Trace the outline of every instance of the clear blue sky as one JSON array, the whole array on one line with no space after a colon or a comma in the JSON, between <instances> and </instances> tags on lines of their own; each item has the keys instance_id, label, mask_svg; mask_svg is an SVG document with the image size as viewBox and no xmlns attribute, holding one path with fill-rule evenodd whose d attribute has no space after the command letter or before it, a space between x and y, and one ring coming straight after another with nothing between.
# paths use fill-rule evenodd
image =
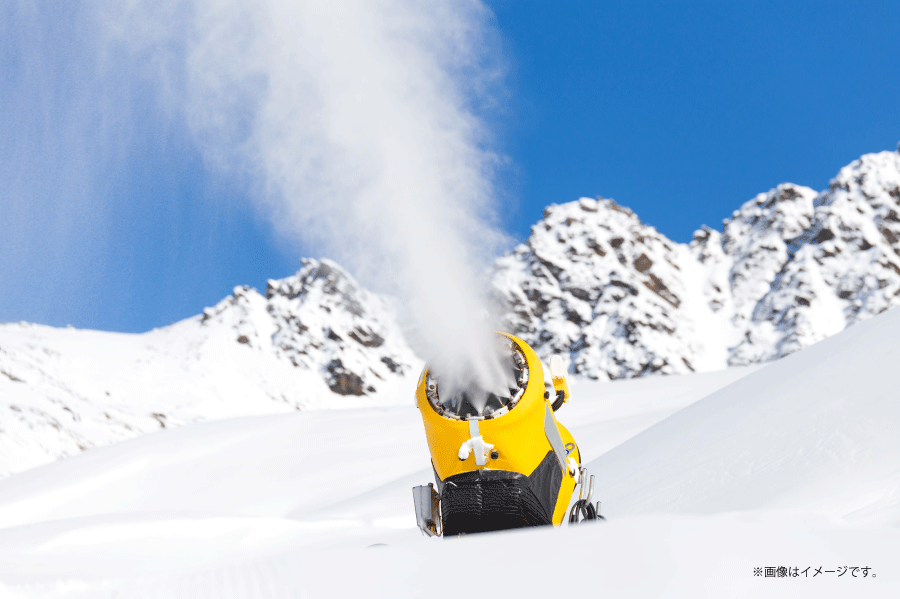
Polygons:
<instances>
[{"instance_id":1,"label":"clear blue sky","mask_svg":"<svg viewBox=\"0 0 900 599\"><path fill-rule=\"evenodd\" d=\"M502 106L489 114L498 149L510 159L500 178L505 229L521 241L546 205L597 195L614 198L674 240L685 243L702 223L716 227L743 202L785 180L822 190L838 169L864 153L896 149L900 136L900 2L544 2L521 0L490 0L507 72ZM1 28L0 73L8 83L0 93L0 122L7 131L0 143L0 178L19 195L0 197L6 228L0 227L0 284L0 320L138 332L196 314L243 283L263 289L266 279L290 275L299 267L299 255L275 242L268 223L244 201L245 185L206 168L198 151L165 108L132 91L130 117L120 121L95 107L85 110L86 120L66 133L66 143L53 143L60 117L74 105L68 97L78 45L58 30L65 16L35 22L37 42L19 43ZM55 66L27 88L15 86L36 48L47 55L35 64ZM120 146L84 149L77 140L100 128L127 139ZM102 177L80 182L77 157L103 162ZM79 185L95 194L89 204L76 201ZM84 218L85 212L102 212L103 218Z\"/></svg>"},{"instance_id":2,"label":"clear blue sky","mask_svg":"<svg viewBox=\"0 0 900 599\"><path fill-rule=\"evenodd\" d=\"M504 36L511 66L509 114L503 122L509 152L521 170L512 187L522 203L512 228L522 236L544 203L569 201L580 195L611 197L633 209L642 219L676 241L686 242L702 223L715 227L743 202L785 180L823 190L839 168L864 153L896 148L900 137L900 11L899 2L551 2L495 0L491 3Z\"/></svg>"}]
</instances>

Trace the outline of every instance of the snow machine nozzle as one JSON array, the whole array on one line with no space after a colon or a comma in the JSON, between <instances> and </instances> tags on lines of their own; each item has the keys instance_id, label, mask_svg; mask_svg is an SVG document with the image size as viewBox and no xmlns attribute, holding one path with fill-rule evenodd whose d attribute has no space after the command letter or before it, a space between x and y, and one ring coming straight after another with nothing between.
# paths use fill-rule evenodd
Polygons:
<instances>
[{"instance_id":1,"label":"snow machine nozzle","mask_svg":"<svg viewBox=\"0 0 900 599\"><path fill-rule=\"evenodd\" d=\"M565 518L576 485L582 484L582 495L589 480L581 462L580 453L569 431L556 420L554 412L570 397L563 362L557 355L549 363L555 393L552 403L544 381L544 371L538 356L524 341L506 333L497 333L496 363L482 367L453 368L437 360L423 371L416 390L416 403L422 417L436 481L436 490L431 484L413 488L418 526L429 536L447 536L543 525L560 525ZM580 508L570 522L588 518L592 510ZM490 376L475 376L476 370Z\"/></svg>"}]
</instances>

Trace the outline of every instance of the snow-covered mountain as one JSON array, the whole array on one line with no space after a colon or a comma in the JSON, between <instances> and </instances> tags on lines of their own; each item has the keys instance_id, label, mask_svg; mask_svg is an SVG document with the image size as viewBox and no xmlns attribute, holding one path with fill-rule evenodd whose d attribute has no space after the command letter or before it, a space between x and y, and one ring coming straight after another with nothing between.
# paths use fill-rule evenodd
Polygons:
<instances>
[{"instance_id":1,"label":"snow-covered mountain","mask_svg":"<svg viewBox=\"0 0 900 599\"><path fill-rule=\"evenodd\" d=\"M504 324L536 349L543 358L556 353L571 358L570 371L594 378L628 378L657 372L668 373L724 368L723 344L710 339L722 328L710 326L716 316L701 293L705 271L686 245L674 243L653 228L642 223L634 213L612 201L583 198L576 202L548 207L526 242L497 261L491 282L501 300L509 307Z\"/></svg>"},{"instance_id":2,"label":"snow-covered mountain","mask_svg":"<svg viewBox=\"0 0 900 599\"><path fill-rule=\"evenodd\" d=\"M396 324L391 300L364 290L342 268L330 261L305 260L298 274L268 284L265 296L248 287L236 287L232 295L195 317L139 335L55 328L25 323L0 325L0 477L91 448L189 422L317 408L356 407L409 402L421 362L410 350Z\"/></svg>"},{"instance_id":3,"label":"snow-covered mountain","mask_svg":"<svg viewBox=\"0 0 900 599\"><path fill-rule=\"evenodd\" d=\"M785 257L775 262L771 286L756 303L740 345L731 350L730 364L744 364L777 358L814 343L900 303L900 154L892 152L865 155L842 169L826 189L814 199L808 226L798 233L792 230L782 235L787 244Z\"/></svg>"},{"instance_id":4,"label":"snow-covered mountain","mask_svg":"<svg viewBox=\"0 0 900 599\"><path fill-rule=\"evenodd\" d=\"M823 193L788 183L749 200L726 221L721 232L703 226L688 245L673 242L611 200L587 198L548 208L525 242L497 261L491 282L505 308L504 324L534 346L544 358L558 352L569 359L571 372L594 378L625 378L658 372L667 374L717 369L778 359L900 303L900 153L883 152L865 155L841 170Z\"/></svg>"},{"instance_id":5,"label":"snow-covered mountain","mask_svg":"<svg viewBox=\"0 0 900 599\"><path fill-rule=\"evenodd\" d=\"M291 277L268 281L265 297L249 287L237 288L231 297L204 311L200 319L201 329L219 327L234 331L235 341L263 354L272 354L302 371L319 372L330 391L341 396L376 396L393 382L417 375L422 365L408 345L398 325L393 299L366 291L345 271L333 261L304 259L300 271Z\"/></svg>"},{"instance_id":6,"label":"snow-covered mountain","mask_svg":"<svg viewBox=\"0 0 900 599\"><path fill-rule=\"evenodd\" d=\"M841 170L824 192L785 183L748 201L725 222L722 231L701 227L689 245L673 242L613 200L587 198L548 207L526 242L497 260L488 279L502 309L503 327L527 340L545 359L558 352L569 362L570 372L598 380L705 371L763 362L787 355L900 303L900 153L867 154ZM265 295L245 286L198 316L140 335L62 329L26 324L0 324L0 477L90 448L188 422L310 408L398 404L408 401L423 362L416 356L397 321L394 300L366 291L335 262L305 259L297 275L268 283Z\"/></svg>"}]
</instances>

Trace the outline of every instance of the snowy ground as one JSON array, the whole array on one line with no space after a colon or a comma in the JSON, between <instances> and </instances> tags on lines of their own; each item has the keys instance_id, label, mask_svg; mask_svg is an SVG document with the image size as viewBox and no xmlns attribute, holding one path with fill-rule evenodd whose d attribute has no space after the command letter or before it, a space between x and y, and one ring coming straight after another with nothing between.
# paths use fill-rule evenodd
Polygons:
<instances>
[{"instance_id":1,"label":"snowy ground","mask_svg":"<svg viewBox=\"0 0 900 599\"><path fill-rule=\"evenodd\" d=\"M0 597L211 597L454 596L473 592L480 596L747 597L900 597L900 407L892 378L900 357L900 310L894 310L763 368L684 376L573 385L573 400L559 412L598 478L607 523L572 528L519 531L446 540L423 538L415 528L410 487L432 480L429 459L417 409L411 406L337 411L307 411L186 425L91 451L0 480ZM787 577L765 577L765 569L784 566Z\"/></svg>"}]
</instances>

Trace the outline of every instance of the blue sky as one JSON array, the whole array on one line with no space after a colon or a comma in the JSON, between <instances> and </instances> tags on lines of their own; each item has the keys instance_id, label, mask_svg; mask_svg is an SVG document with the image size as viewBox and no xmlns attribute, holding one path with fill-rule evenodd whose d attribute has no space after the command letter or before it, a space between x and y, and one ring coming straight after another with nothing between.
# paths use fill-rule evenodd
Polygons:
<instances>
[{"instance_id":1,"label":"blue sky","mask_svg":"<svg viewBox=\"0 0 900 599\"><path fill-rule=\"evenodd\" d=\"M510 59L511 110L503 122L509 152L521 169L511 186L522 203L513 228L520 236L539 215L540 204L568 201L579 195L604 195L630 207L645 221L677 241L686 242L701 223L716 226L743 202L785 180L822 190L838 169L864 153L896 148L900 137L900 4L893 2L526 2L498 0L492 2Z\"/></svg>"},{"instance_id":2,"label":"blue sky","mask_svg":"<svg viewBox=\"0 0 900 599\"><path fill-rule=\"evenodd\" d=\"M686 242L701 223L716 226L743 202L785 180L822 190L838 169L864 153L895 149L900 138L900 2L553 2L489 0L499 43L492 48L505 72L495 105L482 114L492 135L492 147L507 158L497 178L502 226L516 242L523 240L545 206L588 196L612 197L676 241ZM246 199L253 189L245 177L210 165L174 108L156 100L150 83L137 74L119 73L111 80L130 82L114 90L91 74L93 55L83 49L91 34L72 15L49 11L24 16L7 7L0 12L8 24L0 32L0 72L7 84L0 93L0 121L6 133L0 141L0 175L8 192L0 198L5 224L0 225L0 320L138 332L196 314L243 283L263 289L266 279L284 277L298 270L300 255L320 256L328 251L303 238L288 244L274 235L269 220ZM14 24L26 24L24 35L10 35Z\"/></svg>"}]
</instances>

